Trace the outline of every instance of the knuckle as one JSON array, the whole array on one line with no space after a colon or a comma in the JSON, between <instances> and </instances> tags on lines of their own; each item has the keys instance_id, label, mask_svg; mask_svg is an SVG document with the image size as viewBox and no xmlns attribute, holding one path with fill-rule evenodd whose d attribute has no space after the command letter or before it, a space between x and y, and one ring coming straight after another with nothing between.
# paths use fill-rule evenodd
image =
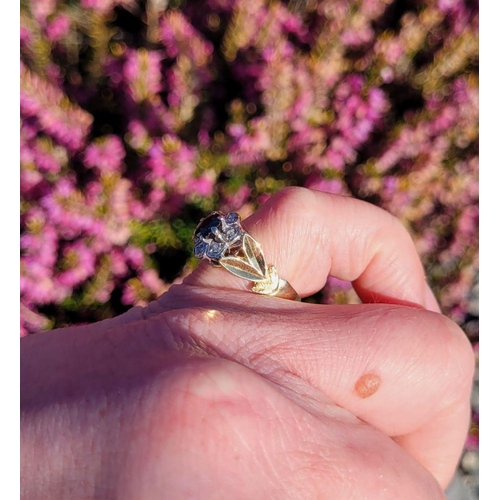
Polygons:
<instances>
[{"instance_id":1,"label":"knuckle","mask_svg":"<svg viewBox=\"0 0 500 500\"><path fill-rule=\"evenodd\" d=\"M187 362L175 377L174 381L166 384L166 390L172 393L173 400L182 403L182 407L190 411L223 400L227 402L236 401L243 398L241 388L248 373L240 366L228 360L218 358L208 357Z\"/></svg>"},{"instance_id":2,"label":"knuckle","mask_svg":"<svg viewBox=\"0 0 500 500\"><path fill-rule=\"evenodd\" d=\"M148 413L147 435L138 438L147 462L138 464L147 474L151 474L151 468L157 468L162 476L164 485L173 485L190 481L201 471L203 476L224 479L228 471L220 465L235 463L234 456L252 455L256 446L252 440L253 422L258 420L258 413L263 405L262 391L244 368L235 363L219 358L195 356L187 357L181 356L178 363L174 362L152 389L149 398L142 398L141 410ZM175 464L190 464L189 468L176 468ZM149 498L149 495L140 495L139 498ZM148 461L147 457L155 458Z\"/></svg>"},{"instance_id":3,"label":"knuckle","mask_svg":"<svg viewBox=\"0 0 500 500\"><path fill-rule=\"evenodd\" d=\"M443 315L432 313L428 314L435 314L436 318L437 326L445 337L446 345L446 360L444 365L444 369L448 382L448 397L452 403L469 398L475 369L475 356L470 342L464 332L455 322Z\"/></svg>"},{"instance_id":4,"label":"knuckle","mask_svg":"<svg viewBox=\"0 0 500 500\"><path fill-rule=\"evenodd\" d=\"M272 198L269 200L272 205L273 212L286 218L293 216L295 221L296 216L303 214L307 217L311 212L311 207L314 207L318 201L318 193L303 187L290 186L292 187L287 187L274 194Z\"/></svg>"},{"instance_id":5,"label":"knuckle","mask_svg":"<svg viewBox=\"0 0 500 500\"><path fill-rule=\"evenodd\" d=\"M414 376L415 370L423 374L429 380L433 380L432 388L441 394L441 407L461 402L469 398L474 374L475 360L471 344L462 330L456 323L442 314L414 308L397 306L388 308L379 321L384 324L386 331L397 322L405 325L407 341L404 345L406 350L411 347L411 351L404 351L416 361L407 364L408 377ZM383 330L382 325L379 330Z\"/></svg>"},{"instance_id":6,"label":"knuckle","mask_svg":"<svg viewBox=\"0 0 500 500\"><path fill-rule=\"evenodd\" d=\"M193 357L187 361L185 360L159 380L154 390L155 402L151 413L159 416L156 424L161 428L168 424L170 434L181 436L184 432L206 433L206 426L209 425L212 431L224 434L224 428L231 416L241 414L254 415L262 405L265 396L258 378L243 366L228 360L210 357Z\"/></svg>"},{"instance_id":7,"label":"knuckle","mask_svg":"<svg viewBox=\"0 0 500 500\"><path fill-rule=\"evenodd\" d=\"M278 200L283 203L283 202L292 203L302 203L310 201L315 197L314 191L304 187L294 186L289 186L282 189L273 195L273 198Z\"/></svg>"}]
</instances>

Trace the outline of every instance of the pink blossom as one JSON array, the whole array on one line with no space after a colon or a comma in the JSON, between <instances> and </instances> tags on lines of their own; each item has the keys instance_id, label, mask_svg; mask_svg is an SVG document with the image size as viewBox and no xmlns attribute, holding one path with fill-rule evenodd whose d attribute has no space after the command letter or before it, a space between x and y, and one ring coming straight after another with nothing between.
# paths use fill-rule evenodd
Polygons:
<instances>
[{"instance_id":1,"label":"pink blossom","mask_svg":"<svg viewBox=\"0 0 500 500\"><path fill-rule=\"evenodd\" d=\"M26 45L32 42L32 38L33 36L31 30L26 26L22 24L21 23L20 30L20 42L21 46Z\"/></svg>"},{"instance_id":2,"label":"pink blossom","mask_svg":"<svg viewBox=\"0 0 500 500\"><path fill-rule=\"evenodd\" d=\"M22 118L35 117L38 121L39 125L42 130L73 152L81 147L92 122L92 117L77 106L68 102L62 91L54 85L41 79L40 77L21 65L21 90L20 94L21 114Z\"/></svg>"},{"instance_id":3,"label":"pink blossom","mask_svg":"<svg viewBox=\"0 0 500 500\"><path fill-rule=\"evenodd\" d=\"M205 171L200 177L191 181L190 186L192 191L202 196L210 196L214 189L215 180L215 176L213 171Z\"/></svg>"},{"instance_id":4,"label":"pink blossom","mask_svg":"<svg viewBox=\"0 0 500 500\"><path fill-rule=\"evenodd\" d=\"M144 262L144 254L142 250L138 247L132 246L127 246L124 251L124 255L127 260L134 269L138 269L141 268Z\"/></svg>"},{"instance_id":5,"label":"pink blossom","mask_svg":"<svg viewBox=\"0 0 500 500\"><path fill-rule=\"evenodd\" d=\"M109 135L96 141L87 147L85 151L83 160L86 167L91 168L95 167L102 172L108 172L119 171L123 169L123 165L122 162L125 157L125 151L121 141L116 135Z\"/></svg>"},{"instance_id":6,"label":"pink blossom","mask_svg":"<svg viewBox=\"0 0 500 500\"><path fill-rule=\"evenodd\" d=\"M106 303L110 300L111 294L113 290L113 282L109 281L95 292L94 297L96 301L102 303Z\"/></svg>"},{"instance_id":7,"label":"pink blossom","mask_svg":"<svg viewBox=\"0 0 500 500\"><path fill-rule=\"evenodd\" d=\"M67 35L71 25L71 20L69 16L65 14L61 13L56 16L47 26L46 31L47 38L52 42L58 41Z\"/></svg>"},{"instance_id":8,"label":"pink blossom","mask_svg":"<svg viewBox=\"0 0 500 500\"><path fill-rule=\"evenodd\" d=\"M72 288L84 281L94 273L95 269L95 254L82 242L78 242L76 243L67 245L64 249L64 258L71 262L71 266L68 270L64 271L57 276L57 281L65 287Z\"/></svg>"},{"instance_id":9,"label":"pink blossom","mask_svg":"<svg viewBox=\"0 0 500 500\"><path fill-rule=\"evenodd\" d=\"M47 17L51 15L55 11L56 7L56 0L38 0L31 2L31 8L33 15L37 22L43 26L46 22Z\"/></svg>"},{"instance_id":10,"label":"pink blossom","mask_svg":"<svg viewBox=\"0 0 500 500\"><path fill-rule=\"evenodd\" d=\"M83 7L94 10L99 13L105 13L111 10L113 6L114 2L113 0L80 0Z\"/></svg>"},{"instance_id":11,"label":"pink blossom","mask_svg":"<svg viewBox=\"0 0 500 500\"><path fill-rule=\"evenodd\" d=\"M126 259L122 252L115 248L111 250L109 254L111 266L111 270L114 276L121 278L127 274L128 270Z\"/></svg>"},{"instance_id":12,"label":"pink blossom","mask_svg":"<svg viewBox=\"0 0 500 500\"><path fill-rule=\"evenodd\" d=\"M145 286L152 292L156 294L160 293L164 285L162 281L159 278L156 270L152 269L147 269L142 272L140 276L141 283Z\"/></svg>"},{"instance_id":13,"label":"pink blossom","mask_svg":"<svg viewBox=\"0 0 500 500\"><path fill-rule=\"evenodd\" d=\"M41 185L44 179L43 175L39 172L35 170L30 170L22 169L20 175L20 188L23 195L29 197L32 191L36 188Z\"/></svg>"},{"instance_id":14,"label":"pink blossom","mask_svg":"<svg viewBox=\"0 0 500 500\"><path fill-rule=\"evenodd\" d=\"M353 47L357 47L367 43L371 41L374 35L373 30L368 27L364 27L363 29L349 29L343 32L340 38L341 42L347 46Z\"/></svg>"},{"instance_id":15,"label":"pink blossom","mask_svg":"<svg viewBox=\"0 0 500 500\"><path fill-rule=\"evenodd\" d=\"M123 76L124 80L129 86L131 90L131 96L135 101L140 102L151 98L162 90L162 83L161 62L163 57L160 51L147 51L143 49L138 50L128 50L123 68Z\"/></svg>"},{"instance_id":16,"label":"pink blossom","mask_svg":"<svg viewBox=\"0 0 500 500\"><path fill-rule=\"evenodd\" d=\"M124 288L121 300L124 305L134 305L138 300L138 296L136 287L133 286L133 283L130 279L126 284Z\"/></svg>"},{"instance_id":17,"label":"pink blossom","mask_svg":"<svg viewBox=\"0 0 500 500\"><path fill-rule=\"evenodd\" d=\"M224 206L227 207L226 211L237 210L243 206L248 199L250 195L251 191L250 187L248 185L244 184L237 189L235 193L229 194L224 195Z\"/></svg>"},{"instance_id":18,"label":"pink blossom","mask_svg":"<svg viewBox=\"0 0 500 500\"><path fill-rule=\"evenodd\" d=\"M209 61L213 50L212 44L201 36L180 11L169 11L162 20L161 25L161 31L162 39L169 57L174 58L180 54L184 54L190 58L197 67L202 67Z\"/></svg>"}]
</instances>

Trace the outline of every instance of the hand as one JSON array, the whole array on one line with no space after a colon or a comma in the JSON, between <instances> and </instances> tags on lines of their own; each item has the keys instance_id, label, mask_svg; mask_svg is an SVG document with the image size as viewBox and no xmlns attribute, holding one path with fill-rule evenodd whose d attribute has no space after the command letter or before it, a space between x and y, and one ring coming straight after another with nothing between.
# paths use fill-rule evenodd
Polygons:
<instances>
[{"instance_id":1,"label":"hand","mask_svg":"<svg viewBox=\"0 0 500 500\"><path fill-rule=\"evenodd\" d=\"M113 320L31 336L21 340L21 438L22 498L217 499L423 499L444 498L442 490L452 478L467 432L473 365L472 349L462 331L440 313L409 235L395 218L375 207L358 200L295 188L281 190L243 224L261 245L266 258L303 298L321 289L329 275L352 282L364 305L314 305L249 293L248 283L204 262L188 278L145 308L135 308Z\"/></svg>"}]
</instances>

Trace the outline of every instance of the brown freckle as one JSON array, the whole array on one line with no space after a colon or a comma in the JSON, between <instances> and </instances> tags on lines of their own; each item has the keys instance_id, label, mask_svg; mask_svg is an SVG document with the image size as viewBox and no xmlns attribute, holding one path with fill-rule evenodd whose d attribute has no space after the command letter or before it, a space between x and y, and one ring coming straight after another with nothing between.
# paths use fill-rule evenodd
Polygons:
<instances>
[{"instance_id":1,"label":"brown freckle","mask_svg":"<svg viewBox=\"0 0 500 500\"><path fill-rule=\"evenodd\" d=\"M367 398L375 393L379 388L381 383L381 379L378 375L372 374L365 374L360 377L357 381L354 388L357 395L363 399Z\"/></svg>"}]
</instances>

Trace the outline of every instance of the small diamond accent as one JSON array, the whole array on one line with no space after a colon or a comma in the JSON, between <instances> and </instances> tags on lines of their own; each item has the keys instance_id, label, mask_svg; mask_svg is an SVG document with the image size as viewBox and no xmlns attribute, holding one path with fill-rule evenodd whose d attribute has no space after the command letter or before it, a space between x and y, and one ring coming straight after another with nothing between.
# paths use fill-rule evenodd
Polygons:
<instances>
[{"instance_id":1,"label":"small diamond accent","mask_svg":"<svg viewBox=\"0 0 500 500\"><path fill-rule=\"evenodd\" d=\"M209 247L206 253L208 257L215 259L220 259L223 255L225 250L225 246L224 243L222 243L212 242Z\"/></svg>"},{"instance_id":2,"label":"small diamond accent","mask_svg":"<svg viewBox=\"0 0 500 500\"><path fill-rule=\"evenodd\" d=\"M232 224L238 222L239 220L239 216L237 213L231 212L226 215L225 219L228 224Z\"/></svg>"},{"instance_id":3,"label":"small diamond accent","mask_svg":"<svg viewBox=\"0 0 500 500\"><path fill-rule=\"evenodd\" d=\"M203 241L199 241L195 246L194 251L195 257L200 259L203 258L204 255L207 249L207 244Z\"/></svg>"}]
</instances>

